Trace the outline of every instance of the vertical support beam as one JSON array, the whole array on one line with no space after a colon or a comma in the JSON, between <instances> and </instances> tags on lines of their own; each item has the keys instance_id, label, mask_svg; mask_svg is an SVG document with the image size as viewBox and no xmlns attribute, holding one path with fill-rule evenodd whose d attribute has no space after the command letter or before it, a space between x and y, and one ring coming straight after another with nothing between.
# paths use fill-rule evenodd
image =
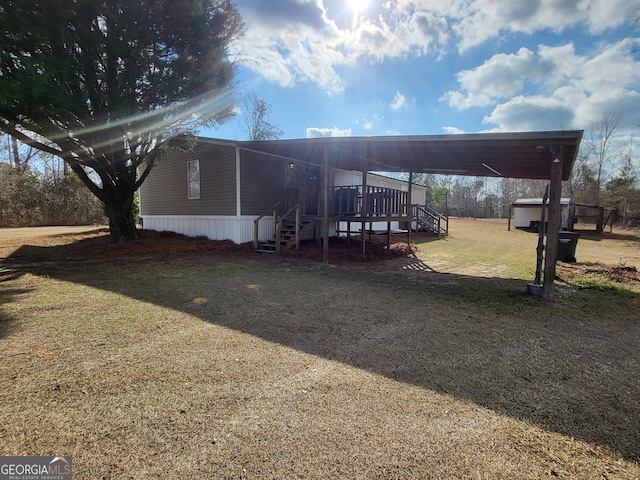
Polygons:
<instances>
[{"instance_id":1,"label":"vertical support beam","mask_svg":"<svg viewBox=\"0 0 640 480\"><path fill-rule=\"evenodd\" d=\"M407 197L406 213L409 217L408 229L407 234L407 245L410 247L412 226L414 218L413 217L413 210L411 198L412 196L412 188L413 174L411 171L409 174L408 196Z\"/></svg>"},{"instance_id":2,"label":"vertical support beam","mask_svg":"<svg viewBox=\"0 0 640 480\"><path fill-rule=\"evenodd\" d=\"M361 230L361 237L362 255L365 256L366 252L366 236L365 238L366 222L364 221L366 218L368 213L367 209L369 200L367 192L367 170L363 168L362 175L362 185L363 193L362 197L361 216L363 220Z\"/></svg>"},{"instance_id":3,"label":"vertical support beam","mask_svg":"<svg viewBox=\"0 0 640 480\"><path fill-rule=\"evenodd\" d=\"M597 210L597 220L596 229L598 233L602 233L604 231L604 227L605 225L603 224L604 220L604 208L598 205Z\"/></svg>"},{"instance_id":4,"label":"vertical support beam","mask_svg":"<svg viewBox=\"0 0 640 480\"><path fill-rule=\"evenodd\" d=\"M572 231L574 231L575 219L574 220L575 214L575 205L571 203L569 204L569 208L568 221L567 230Z\"/></svg>"},{"instance_id":5,"label":"vertical support beam","mask_svg":"<svg viewBox=\"0 0 640 480\"><path fill-rule=\"evenodd\" d=\"M389 220L387 223L386 246L387 246L387 252L391 251L390 250L390 239L391 223Z\"/></svg>"},{"instance_id":6,"label":"vertical support beam","mask_svg":"<svg viewBox=\"0 0 640 480\"><path fill-rule=\"evenodd\" d=\"M326 147L324 152L323 179L323 215L322 228L323 250L323 264L327 265L329 260L329 182L329 151Z\"/></svg>"},{"instance_id":7,"label":"vertical support beam","mask_svg":"<svg viewBox=\"0 0 640 480\"><path fill-rule=\"evenodd\" d=\"M549 301L553 301L554 297L554 283L558 250L559 232L561 224L561 200L562 178L563 152L561 146L552 148L552 157L548 213L548 224L545 251L545 261L543 287L543 298Z\"/></svg>"},{"instance_id":8,"label":"vertical support beam","mask_svg":"<svg viewBox=\"0 0 640 480\"><path fill-rule=\"evenodd\" d=\"M241 162L241 151L239 147L235 147L235 152L236 156L235 161L236 183L236 215L239 219L242 214L241 203L241 180L240 176Z\"/></svg>"},{"instance_id":9,"label":"vertical support beam","mask_svg":"<svg viewBox=\"0 0 640 480\"><path fill-rule=\"evenodd\" d=\"M295 233L296 249L300 249L300 240L301 218L301 209L299 205L296 209L296 231Z\"/></svg>"}]
</instances>

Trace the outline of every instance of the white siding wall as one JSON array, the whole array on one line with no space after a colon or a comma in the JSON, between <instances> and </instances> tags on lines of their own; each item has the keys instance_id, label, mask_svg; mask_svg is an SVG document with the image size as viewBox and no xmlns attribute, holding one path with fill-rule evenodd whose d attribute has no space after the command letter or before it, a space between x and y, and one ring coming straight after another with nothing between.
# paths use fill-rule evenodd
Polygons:
<instances>
[{"instance_id":1,"label":"white siding wall","mask_svg":"<svg viewBox=\"0 0 640 480\"><path fill-rule=\"evenodd\" d=\"M361 174L355 172L340 170L334 170L335 174L335 186L347 186L354 185L354 177L358 176L357 177L361 178Z\"/></svg>"},{"instance_id":2,"label":"white siding wall","mask_svg":"<svg viewBox=\"0 0 640 480\"><path fill-rule=\"evenodd\" d=\"M160 231L171 231L190 236L206 236L213 240L230 240L238 244L253 241L254 233L254 216L234 217L220 216L143 216L143 228ZM273 221L271 217L264 217L259 224L259 241L265 241L273 238Z\"/></svg>"}]
</instances>

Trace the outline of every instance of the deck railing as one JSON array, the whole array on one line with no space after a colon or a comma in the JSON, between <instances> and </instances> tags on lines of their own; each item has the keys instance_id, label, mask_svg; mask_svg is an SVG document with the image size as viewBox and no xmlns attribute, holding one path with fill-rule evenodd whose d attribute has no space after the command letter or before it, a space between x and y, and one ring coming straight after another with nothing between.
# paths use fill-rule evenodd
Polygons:
<instances>
[{"instance_id":1,"label":"deck railing","mask_svg":"<svg viewBox=\"0 0 640 480\"><path fill-rule=\"evenodd\" d=\"M384 187L367 186L365 191L361 185L354 186L344 186L332 187L331 194L330 212L335 216L374 217L405 216L409 216L410 212L408 202L408 192Z\"/></svg>"},{"instance_id":2,"label":"deck railing","mask_svg":"<svg viewBox=\"0 0 640 480\"><path fill-rule=\"evenodd\" d=\"M281 207L282 202L278 202L254 220L254 238L253 242L255 250L260 247L259 230L259 225L261 220L266 217L271 216L273 220L273 236L275 243L275 252L279 253L282 245L283 237L283 229L286 236L286 249L294 245L298 250L300 246L301 214L301 208L298 202L282 215L278 215L279 208ZM290 239L289 236L291 233L291 225L285 230L285 223L293 224L293 233Z\"/></svg>"},{"instance_id":3,"label":"deck railing","mask_svg":"<svg viewBox=\"0 0 640 480\"><path fill-rule=\"evenodd\" d=\"M276 253L279 254L281 249L282 231L283 223L288 220L292 221L295 225L293 238L291 240L291 246L295 245L296 249L300 249L300 227L301 221L300 204L297 204L292 207L280 217L274 218L275 222ZM289 245L289 240L287 243L287 249Z\"/></svg>"},{"instance_id":4,"label":"deck railing","mask_svg":"<svg viewBox=\"0 0 640 480\"><path fill-rule=\"evenodd\" d=\"M276 229L277 213L281 202L279 201L254 220L254 248L258 249L259 243L259 224L261 219L269 215L273 216L274 222L274 226L273 224L274 232L274 238L276 234Z\"/></svg>"}]
</instances>

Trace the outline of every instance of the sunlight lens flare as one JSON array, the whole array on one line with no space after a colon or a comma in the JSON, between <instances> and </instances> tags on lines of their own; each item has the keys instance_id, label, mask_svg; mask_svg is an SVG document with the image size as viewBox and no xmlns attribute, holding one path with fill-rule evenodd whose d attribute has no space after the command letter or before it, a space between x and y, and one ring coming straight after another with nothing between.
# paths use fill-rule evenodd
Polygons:
<instances>
[{"instance_id":1,"label":"sunlight lens flare","mask_svg":"<svg viewBox=\"0 0 640 480\"><path fill-rule=\"evenodd\" d=\"M367 6L370 0L347 0L348 7L353 11L352 32L356 29L359 19L359 13L364 10Z\"/></svg>"},{"instance_id":2,"label":"sunlight lens flare","mask_svg":"<svg viewBox=\"0 0 640 480\"><path fill-rule=\"evenodd\" d=\"M352 10L356 13L357 13L365 9L369 2L369 0L347 0L348 7Z\"/></svg>"}]
</instances>

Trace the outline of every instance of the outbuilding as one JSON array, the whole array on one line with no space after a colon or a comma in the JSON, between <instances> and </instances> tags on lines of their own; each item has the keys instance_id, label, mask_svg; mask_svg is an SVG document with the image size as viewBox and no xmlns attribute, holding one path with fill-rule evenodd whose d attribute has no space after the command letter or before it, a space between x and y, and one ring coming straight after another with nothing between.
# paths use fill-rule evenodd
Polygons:
<instances>
[{"instance_id":1,"label":"outbuilding","mask_svg":"<svg viewBox=\"0 0 640 480\"><path fill-rule=\"evenodd\" d=\"M515 228L524 229L529 229L533 231L538 230L542 212L542 208L543 198L523 198L517 200L510 206L511 212L509 216L509 220L508 229L510 229L511 223L511 218L513 218L513 224ZM560 198L561 212L561 230L570 230L569 220L570 212L570 198ZM545 209L545 218L549 218L548 205Z\"/></svg>"}]
</instances>

